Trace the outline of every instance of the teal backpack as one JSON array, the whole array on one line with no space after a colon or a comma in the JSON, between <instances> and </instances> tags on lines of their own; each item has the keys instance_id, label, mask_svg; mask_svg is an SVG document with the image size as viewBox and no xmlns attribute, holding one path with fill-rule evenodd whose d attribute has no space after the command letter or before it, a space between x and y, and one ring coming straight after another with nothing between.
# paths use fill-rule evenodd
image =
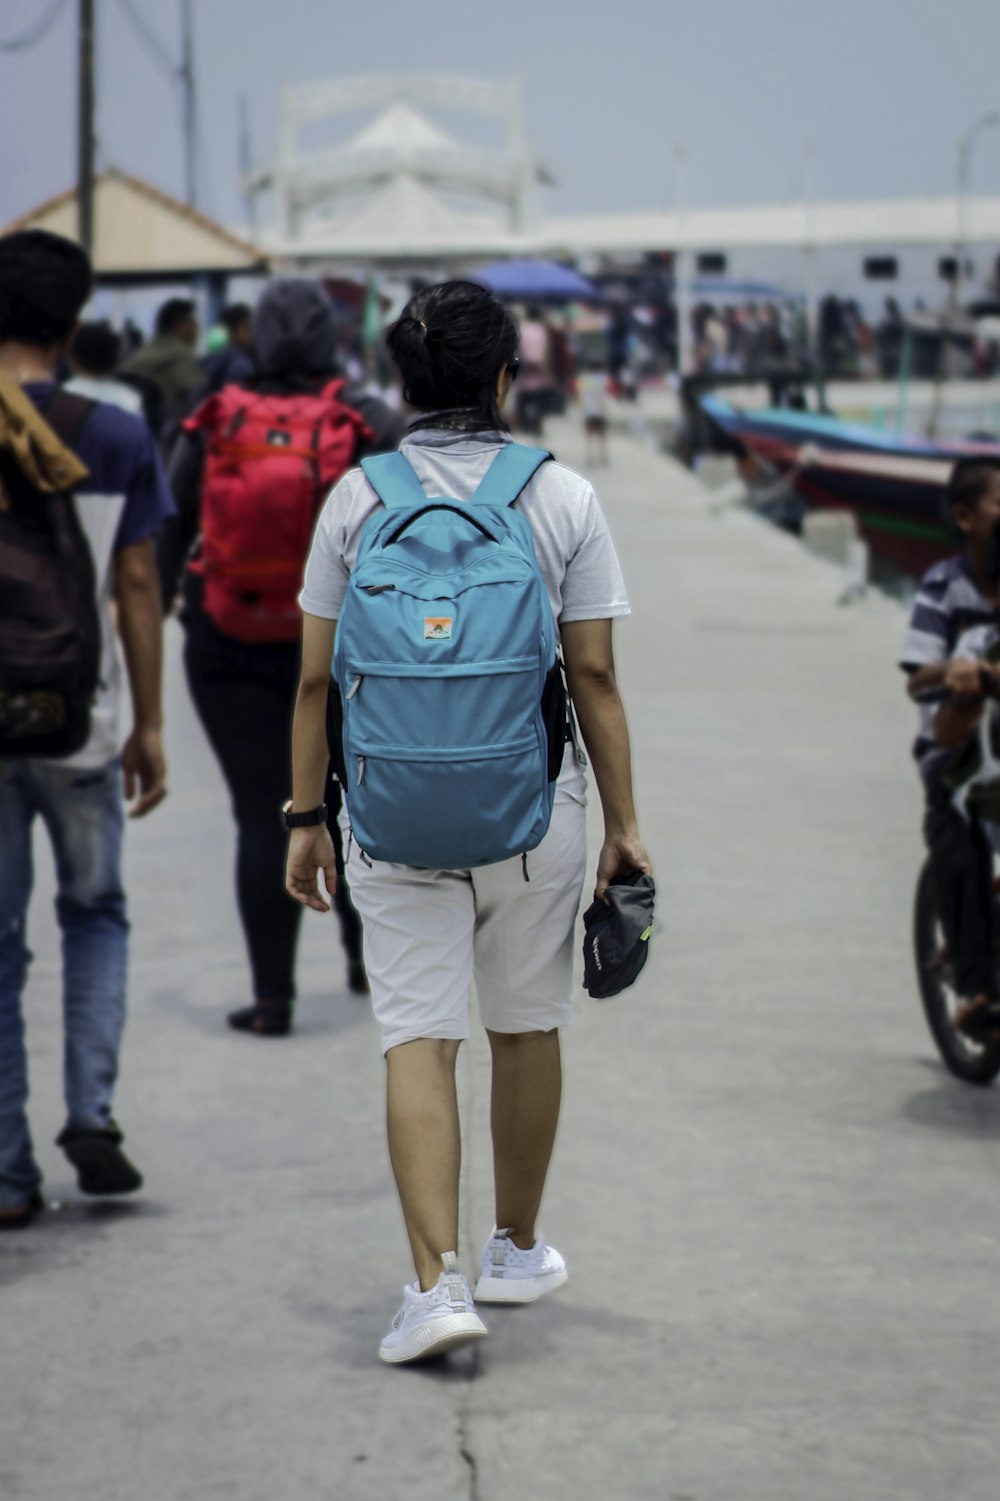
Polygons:
<instances>
[{"instance_id":1,"label":"teal backpack","mask_svg":"<svg viewBox=\"0 0 1000 1501\"><path fill-rule=\"evenodd\" d=\"M512 506L549 453L510 442L501 449L475 494L468 501L428 497L408 460L399 452L363 460L363 471L385 506L365 523L336 634L331 699L331 750L343 786L353 837L367 857L425 868L466 869L525 855L539 844L548 828L567 735L567 699L557 652L557 630L527 519Z\"/></svg>"}]
</instances>

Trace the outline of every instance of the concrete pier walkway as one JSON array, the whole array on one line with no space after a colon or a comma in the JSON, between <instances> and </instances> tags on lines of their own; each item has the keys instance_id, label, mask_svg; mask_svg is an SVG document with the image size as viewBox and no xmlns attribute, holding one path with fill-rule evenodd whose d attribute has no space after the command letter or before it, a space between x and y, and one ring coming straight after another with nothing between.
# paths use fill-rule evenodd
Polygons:
<instances>
[{"instance_id":1,"label":"concrete pier walkway","mask_svg":"<svg viewBox=\"0 0 1000 1501\"><path fill-rule=\"evenodd\" d=\"M920 1018L910 955L909 904L920 857L918 789L906 755L913 722L893 665L904 618L881 597L839 608L840 579L789 539L742 513L715 514L697 482L635 438L613 434L611 466L594 474L621 549L635 613L616 633L634 740L643 831L658 863L660 929L641 985L611 1003L580 1000L578 1024L566 1034L566 1104L543 1224L571 1264L569 1287L533 1309L491 1312L489 1341L434 1368L385 1369L375 1354L409 1268L384 1145L381 1057L366 1005L347 994L332 922L307 914L297 1034L270 1044L228 1033L223 1013L246 998L246 970L231 888L232 832L221 781L186 699L171 625L169 709L172 797L129 836L128 865L134 932L130 1022L117 1110L148 1187L133 1205L85 1204L52 1140L60 1127L59 971L48 850L40 839L29 1003L34 1127L54 1209L26 1233L0 1239L0 1495L13 1501L416 1501L618 1501L992 1501L996 1494L1000 1095L964 1087L941 1071ZM461 1062L467 1131L462 1254L470 1267L492 1220L485 1049L477 1037ZM577 424L565 420L546 435L567 463L583 462Z\"/></svg>"}]
</instances>

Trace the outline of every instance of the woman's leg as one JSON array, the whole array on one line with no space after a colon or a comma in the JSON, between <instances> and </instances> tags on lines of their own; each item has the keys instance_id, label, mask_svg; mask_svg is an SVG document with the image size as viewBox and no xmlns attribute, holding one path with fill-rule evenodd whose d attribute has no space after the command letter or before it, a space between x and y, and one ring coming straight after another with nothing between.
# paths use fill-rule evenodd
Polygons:
<instances>
[{"instance_id":1,"label":"woman's leg","mask_svg":"<svg viewBox=\"0 0 1000 1501\"><path fill-rule=\"evenodd\" d=\"M364 924L365 955L375 1016L381 1027L387 1070L387 1120L390 1155L418 1279L423 1290L433 1287L441 1273L441 1254L458 1249L458 1201L461 1148L454 1070L461 1041L468 1035L468 1000L472 973L475 906L471 880L457 873L414 869L381 861L366 862L353 844L347 863L353 897Z\"/></svg>"},{"instance_id":2,"label":"woman's leg","mask_svg":"<svg viewBox=\"0 0 1000 1501\"><path fill-rule=\"evenodd\" d=\"M533 1247L537 1217L555 1137L561 1098L560 1028L573 1020L574 929L586 862L585 808L579 799L556 802L548 835L526 861L530 882L525 882L520 860L505 862L471 872L476 896L475 977L481 1015L490 1041L493 1062L492 1119L497 1227L511 1229L513 1242L523 1251Z\"/></svg>"},{"instance_id":3,"label":"woman's leg","mask_svg":"<svg viewBox=\"0 0 1000 1501\"><path fill-rule=\"evenodd\" d=\"M191 696L228 785L238 829L236 881L238 903L249 955L256 1000L290 1002L295 996L294 963L302 910L284 891L285 834L279 812L289 790L289 729L294 688L295 648L255 647L232 642L199 622L190 628L185 651L185 664Z\"/></svg>"},{"instance_id":4,"label":"woman's leg","mask_svg":"<svg viewBox=\"0 0 1000 1501\"><path fill-rule=\"evenodd\" d=\"M387 1120L390 1157L420 1287L425 1292L435 1285L441 1272L443 1252L458 1250L458 1205L461 1147L455 1076L460 1039L418 1039L392 1048L387 1054Z\"/></svg>"},{"instance_id":5,"label":"woman's leg","mask_svg":"<svg viewBox=\"0 0 1000 1501\"><path fill-rule=\"evenodd\" d=\"M526 1251L535 1244L535 1225L556 1134L561 1098L561 1062L558 1030L510 1034L487 1031L493 1055L491 1109L496 1205L496 1226L508 1229L511 1241Z\"/></svg>"}]
</instances>

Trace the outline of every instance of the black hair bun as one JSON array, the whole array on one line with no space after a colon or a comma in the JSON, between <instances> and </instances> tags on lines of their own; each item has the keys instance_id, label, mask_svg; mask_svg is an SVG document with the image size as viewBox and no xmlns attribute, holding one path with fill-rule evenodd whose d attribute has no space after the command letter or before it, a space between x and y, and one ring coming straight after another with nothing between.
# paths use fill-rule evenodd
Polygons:
<instances>
[{"instance_id":1,"label":"black hair bun","mask_svg":"<svg viewBox=\"0 0 1000 1501\"><path fill-rule=\"evenodd\" d=\"M403 377L404 398L420 411L435 412L460 409L471 413L480 428L494 430L506 427L496 400L497 371L512 359L520 342L517 324L504 306L486 289L470 282L449 282L419 290L387 333L387 346Z\"/></svg>"}]
</instances>

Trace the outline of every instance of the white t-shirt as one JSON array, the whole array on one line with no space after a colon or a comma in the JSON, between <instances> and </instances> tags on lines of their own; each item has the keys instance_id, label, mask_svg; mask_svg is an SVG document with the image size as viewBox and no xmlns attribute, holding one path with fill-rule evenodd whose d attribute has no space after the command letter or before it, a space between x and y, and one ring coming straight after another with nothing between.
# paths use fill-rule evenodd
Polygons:
<instances>
[{"instance_id":1,"label":"white t-shirt","mask_svg":"<svg viewBox=\"0 0 1000 1501\"><path fill-rule=\"evenodd\" d=\"M65 390L92 400L112 404L136 416L143 416L142 400L138 392L126 384L109 377L98 377L75 375L65 383Z\"/></svg>"},{"instance_id":2,"label":"white t-shirt","mask_svg":"<svg viewBox=\"0 0 1000 1501\"><path fill-rule=\"evenodd\" d=\"M564 466L551 461L541 466L516 503L532 527L539 567L557 623L622 617L631 613L620 567L605 517L589 482ZM361 529L382 503L360 469L349 471L331 492L320 515L307 562L299 603L304 612L326 619L338 619L356 560ZM483 478L500 447L511 439L501 432L470 435L433 427L411 434L400 446L430 496L468 500ZM572 757L567 757L559 786L564 792L580 777Z\"/></svg>"}]
</instances>

